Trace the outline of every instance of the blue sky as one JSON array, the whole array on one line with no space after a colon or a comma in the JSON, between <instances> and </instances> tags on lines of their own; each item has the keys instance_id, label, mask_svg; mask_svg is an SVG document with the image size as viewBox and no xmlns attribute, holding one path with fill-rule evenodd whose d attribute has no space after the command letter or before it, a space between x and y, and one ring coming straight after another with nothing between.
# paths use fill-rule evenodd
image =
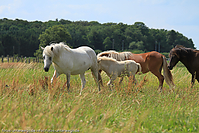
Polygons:
<instances>
[{"instance_id":1,"label":"blue sky","mask_svg":"<svg viewBox=\"0 0 199 133\"><path fill-rule=\"evenodd\" d=\"M157 29L175 30L181 33L187 37L192 39L198 50L199 48L199 0L108 0L110 1L104 0L95 1L91 0L33 0L2 0L0 4L0 19L4 18L13 19L22 19L30 21L34 21L36 20L46 22L44 21L59 19L64 19L72 21L80 21L78 20L87 21L97 21L101 23L105 23L109 22L129 24L130 25L136 22L144 22L147 27Z\"/></svg>"}]
</instances>

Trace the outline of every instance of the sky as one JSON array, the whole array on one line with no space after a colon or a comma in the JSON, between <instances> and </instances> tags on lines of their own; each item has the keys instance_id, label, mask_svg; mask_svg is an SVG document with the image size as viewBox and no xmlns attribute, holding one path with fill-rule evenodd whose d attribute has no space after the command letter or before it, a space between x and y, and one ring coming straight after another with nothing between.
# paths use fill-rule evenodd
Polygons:
<instances>
[{"instance_id":1,"label":"sky","mask_svg":"<svg viewBox=\"0 0 199 133\"><path fill-rule=\"evenodd\" d=\"M50 20L63 19L73 21L97 21L102 24L110 22L117 23L122 23L130 25L134 24L136 22L144 22L146 26L150 28L157 29L174 30L193 40L196 48L199 49L199 0L97 0L99 1L93 0L33 0L1 0L0 7L0 19L6 18L15 20L16 19L21 19L29 21L41 21L45 22Z\"/></svg>"}]
</instances>

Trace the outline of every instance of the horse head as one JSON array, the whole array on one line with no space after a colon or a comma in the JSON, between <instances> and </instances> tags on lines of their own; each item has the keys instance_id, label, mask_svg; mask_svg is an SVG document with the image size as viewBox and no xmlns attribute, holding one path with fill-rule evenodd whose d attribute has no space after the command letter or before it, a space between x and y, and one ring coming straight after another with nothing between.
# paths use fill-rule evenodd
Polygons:
<instances>
[{"instance_id":1,"label":"horse head","mask_svg":"<svg viewBox=\"0 0 199 133\"><path fill-rule=\"evenodd\" d=\"M171 71L172 70L174 66L178 63L180 59L179 50L178 48L173 48L170 52L169 57L170 59L168 67Z\"/></svg>"},{"instance_id":2,"label":"horse head","mask_svg":"<svg viewBox=\"0 0 199 133\"><path fill-rule=\"evenodd\" d=\"M53 46L46 46L45 48L41 47L43 51L43 56L44 64L44 68L45 72L48 72L51 64L52 64L52 62L54 55L54 50Z\"/></svg>"}]
</instances>

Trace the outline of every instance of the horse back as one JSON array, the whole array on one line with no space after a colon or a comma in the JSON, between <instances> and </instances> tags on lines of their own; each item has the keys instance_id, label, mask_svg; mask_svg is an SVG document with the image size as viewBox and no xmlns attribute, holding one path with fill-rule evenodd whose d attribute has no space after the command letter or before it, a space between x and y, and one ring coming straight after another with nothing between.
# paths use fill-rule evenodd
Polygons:
<instances>
[{"instance_id":1,"label":"horse back","mask_svg":"<svg viewBox=\"0 0 199 133\"><path fill-rule=\"evenodd\" d=\"M93 56L96 57L96 55L95 51L91 48L87 46L82 46L76 49L79 50L86 52L89 56L91 59Z\"/></svg>"},{"instance_id":2,"label":"horse back","mask_svg":"<svg viewBox=\"0 0 199 133\"><path fill-rule=\"evenodd\" d=\"M96 69L97 65L97 57L95 51L91 48L87 46L82 46L80 47L79 48L79 49L84 50L87 54L91 60L92 62L92 66L91 64L92 69L94 66Z\"/></svg>"},{"instance_id":3,"label":"horse back","mask_svg":"<svg viewBox=\"0 0 199 133\"><path fill-rule=\"evenodd\" d=\"M163 57L165 56L160 53L155 51L151 51L153 52L148 52L148 58L156 60L158 59L162 59L162 55Z\"/></svg>"},{"instance_id":4,"label":"horse back","mask_svg":"<svg viewBox=\"0 0 199 133\"><path fill-rule=\"evenodd\" d=\"M144 53L138 54L133 54L128 58L132 60L133 60L138 63L140 63L140 64L142 68L142 73L147 73L147 72L152 70L154 67L158 67L160 68L163 62L162 55L163 57L163 55L155 51L153 51L151 52Z\"/></svg>"}]
</instances>

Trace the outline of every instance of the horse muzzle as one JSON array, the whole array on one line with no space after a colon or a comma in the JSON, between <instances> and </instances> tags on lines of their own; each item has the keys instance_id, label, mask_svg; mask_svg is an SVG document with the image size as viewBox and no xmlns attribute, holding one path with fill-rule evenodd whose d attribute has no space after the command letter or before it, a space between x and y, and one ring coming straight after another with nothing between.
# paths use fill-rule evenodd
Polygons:
<instances>
[{"instance_id":1,"label":"horse muzzle","mask_svg":"<svg viewBox=\"0 0 199 133\"><path fill-rule=\"evenodd\" d=\"M45 72L48 72L49 70L49 68L45 67L44 68Z\"/></svg>"}]
</instances>

